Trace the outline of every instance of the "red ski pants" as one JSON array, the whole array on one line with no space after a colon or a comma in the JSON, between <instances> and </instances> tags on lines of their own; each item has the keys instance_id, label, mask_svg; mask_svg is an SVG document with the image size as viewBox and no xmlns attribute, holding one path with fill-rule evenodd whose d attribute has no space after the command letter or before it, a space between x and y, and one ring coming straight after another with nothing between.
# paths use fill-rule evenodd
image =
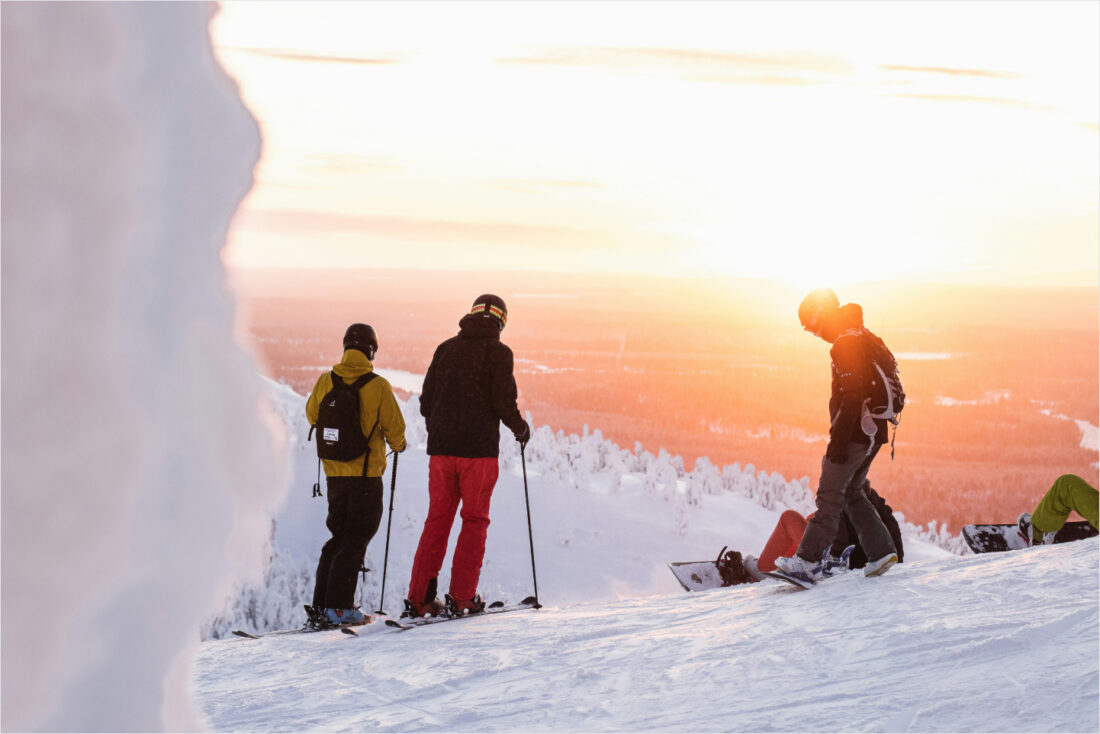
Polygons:
<instances>
[{"instance_id":1,"label":"red ski pants","mask_svg":"<svg viewBox=\"0 0 1100 734\"><path fill-rule=\"evenodd\" d=\"M786 510L781 515L776 527L764 547L758 560L758 567L761 572L776 571L775 560L779 557L789 557L795 554L802 539L808 520L796 511Z\"/></svg>"},{"instance_id":2,"label":"red ski pants","mask_svg":"<svg viewBox=\"0 0 1100 734\"><path fill-rule=\"evenodd\" d=\"M476 592L485 550L491 496L498 477L498 458L468 458L432 455L429 466L429 509L414 559L408 597L419 603L423 602L430 580L438 577L447 549L447 544L456 512L461 503L462 524L453 556L449 592L457 600L471 599Z\"/></svg>"}]
</instances>

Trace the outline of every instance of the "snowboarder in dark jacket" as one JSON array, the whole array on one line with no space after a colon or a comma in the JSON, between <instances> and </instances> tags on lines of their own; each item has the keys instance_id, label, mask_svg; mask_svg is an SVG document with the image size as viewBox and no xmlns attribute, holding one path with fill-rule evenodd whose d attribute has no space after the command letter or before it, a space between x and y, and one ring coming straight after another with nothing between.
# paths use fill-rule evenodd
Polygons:
<instances>
[{"instance_id":1,"label":"snowboarder in dark jacket","mask_svg":"<svg viewBox=\"0 0 1100 734\"><path fill-rule=\"evenodd\" d=\"M485 605L476 591L485 550L491 496L498 476L499 425L502 421L523 446L530 437L530 428L518 411L512 352L499 338L508 318L504 300L488 293L475 300L472 310L459 321L460 333L437 347L423 383L419 409L427 421L429 465L429 510L414 559L405 613L411 616L438 615L444 607L437 597L437 577L443 562L454 517L461 503L462 525L453 556L448 601L451 613L461 614L481 611Z\"/></svg>"},{"instance_id":2,"label":"snowboarder in dark jacket","mask_svg":"<svg viewBox=\"0 0 1100 734\"><path fill-rule=\"evenodd\" d=\"M805 330L832 344L832 391L829 406L831 424L830 435L816 497L817 512L808 523L796 555L776 560L777 568L810 583L822 579L823 558L833 542L843 518L847 517L855 530L868 559L863 571L869 576L881 575L899 560L897 551L885 525L863 489L871 465L881 446L888 441L887 423L865 413L865 402L870 398L871 372L873 368L864 339L870 338L863 325L862 309L856 304L841 305L831 288L811 292L799 306L799 318Z\"/></svg>"}]
</instances>

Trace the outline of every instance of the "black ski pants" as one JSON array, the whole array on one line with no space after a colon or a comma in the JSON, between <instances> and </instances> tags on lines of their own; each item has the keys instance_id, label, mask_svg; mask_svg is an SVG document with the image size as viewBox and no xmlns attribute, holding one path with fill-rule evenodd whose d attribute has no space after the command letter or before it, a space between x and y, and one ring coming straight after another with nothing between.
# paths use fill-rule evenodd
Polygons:
<instances>
[{"instance_id":1,"label":"black ski pants","mask_svg":"<svg viewBox=\"0 0 1100 734\"><path fill-rule=\"evenodd\" d=\"M874 445L869 452L867 446L852 442L849 446L849 458L844 464L837 464L824 457L822 461L822 472L816 496L817 511L808 523L797 552L798 557L811 563L819 562L826 548L833 545L845 515L850 521L869 560L874 561L896 551L892 538L877 511L864 491L864 487L870 467L882 445Z\"/></svg>"},{"instance_id":2,"label":"black ski pants","mask_svg":"<svg viewBox=\"0 0 1100 734\"><path fill-rule=\"evenodd\" d=\"M353 607L358 572L361 568L367 546L379 527L383 509L383 483L381 477L328 477L327 481L328 495L328 515L325 523L332 536L323 546L317 568L313 604L316 609L334 608L345 609Z\"/></svg>"}]
</instances>

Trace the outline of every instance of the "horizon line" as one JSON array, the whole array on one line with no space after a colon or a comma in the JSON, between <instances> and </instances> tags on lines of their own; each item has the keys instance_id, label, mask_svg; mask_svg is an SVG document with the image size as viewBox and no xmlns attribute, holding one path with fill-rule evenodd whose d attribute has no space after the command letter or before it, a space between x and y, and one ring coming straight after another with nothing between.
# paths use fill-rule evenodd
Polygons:
<instances>
[{"instance_id":1,"label":"horizon line","mask_svg":"<svg viewBox=\"0 0 1100 734\"><path fill-rule=\"evenodd\" d=\"M441 274L475 274L479 273L585 277L593 278L604 277L631 279L710 281L746 281L783 284L787 287L797 289L778 276L716 274L667 274L636 271L614 271L594 270L588 271L509 268L443 268L406 266L316 265L246 265L224 263L227 271L270 271L282 273L339 271L344 272L408 272ZM1089 270L1055 272L1042 275L1043 282L1035 284L1019 282L1015 280L981 279L970 280L950 279L930 274L921 277L900 279L887 277L837 283L846 287L862 285L911 285L965 287L992 287L1029 290L1072 289L1100 289L1100 270ZM1056 282L1060 277L1074 282L1060 284ZM1094 282L1089 283L1079 282L1085 278Z\"/></svg>"}]
</instances>

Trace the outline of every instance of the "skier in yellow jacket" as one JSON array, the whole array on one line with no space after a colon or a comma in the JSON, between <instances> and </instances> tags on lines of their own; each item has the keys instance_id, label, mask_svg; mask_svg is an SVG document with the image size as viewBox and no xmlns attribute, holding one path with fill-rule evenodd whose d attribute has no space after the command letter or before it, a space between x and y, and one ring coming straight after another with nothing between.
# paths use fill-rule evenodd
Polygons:
<instances>
[{"instance_id":1,"label":"skier in yellow jacket","mask_svg":"<svg viewBox=\"0 0 1100 734\"><path fill-rule=\"evenodd\" d=\"M318 452L325 470L328 493L328 513L326 523L332 537L323 545L317 569L313 601L314 623L343 625L364 623L367 617L353 605L358 573L368 544L378 529L383 511L383 477L386 467L386 443L398 454L406 448L405 423L389 383L373 371L372 361L378 347L376 334L370 325L355 323L348 328L344 337L344 353L339 363L319 377L306 405L306 414L311 426L317 427ZM353 390L358 386L358 426L352 415L342 437L330 406L337 405L334 377ZM337 452L328 448L341 439L346 443L357 427L361 434L355 436L352 450L362 452L348 459L326 458ZM343 391L342 400L350 397L353 408L355 392Z\"/></svg>"}]
</instances>

